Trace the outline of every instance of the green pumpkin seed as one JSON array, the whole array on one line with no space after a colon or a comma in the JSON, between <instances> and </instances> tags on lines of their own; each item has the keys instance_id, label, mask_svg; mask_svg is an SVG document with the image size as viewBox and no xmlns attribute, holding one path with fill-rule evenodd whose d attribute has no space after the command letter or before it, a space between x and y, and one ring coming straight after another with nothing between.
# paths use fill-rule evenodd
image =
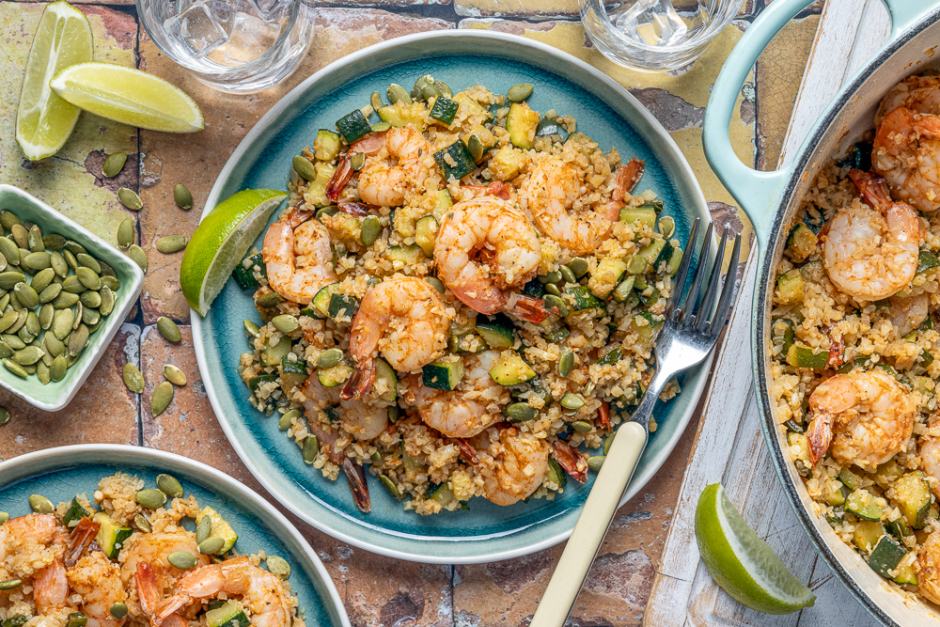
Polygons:
<instances>
[{"instance_id":1,"label":"green pumpkin seed","mask_svg":"<svg viewBox=\"0 0 940 627\"><path fill-rule=\"evenodd\" d=\"M0 511L0 525L1 525L8 521L10 517L10 515L6 512Z\"/></svg>"},{"instance_id":2,"label":"green pumpkin seed","mask_svg":"<svg viewBox=\"0 0 940 627\"><path fill-rule=\"evenodd\" d=\"M629 274L634 275L642 274L646 269L649 263L647 259L640 255L636 255L627 260L627 270Z\"/></svg>"},{"instance_id":3,"label":"green pumpkin seed","mask_svg":"<svg viewBox=\"0 0 940 627\"><path fill-rule=\"evenodd\" d=\"M57 276L64 279L68 274L68 265L63 256L60 252L54 252L50 254L51 266Z\"/></svg>"},{"instance_id":4,"label":"green pumpkin seed","mask_svg":"<svg viewBox=\"0 0 940 627\"><path fill-rule=\"evenodd\" d=\"M70 335L68 341L68 354L73 357L76 357L81 354L85 347L90 334L88 327L84 324L80 324Z\"/></svg>"},{"instance_id":5,"label":"green pumpkin seed","mask_svg":"<svg viewBox=\"0 0 940 627\"><path fill-rule=\"evenodd\" d=\"M45 252L45 246L43 242L42 231L36 224L29 228L27 240L28 244L27 248L32 252Z\"/></svg>"},{"instance_id":6,"label":"green pumpkin seed","mask_svg":"<svg viewBox=\"0 0 940 627\"><path fill-rule=\"evenodd\" d=\"M0 212L0 223L7 231L11 230L14 225L19 225L23 223L16 215L9 211L4 210Z\"/></svg>"},{"instance_id":7,"label":"green pumpkin seed","mask_svg":"<svg viewBox=\"0 0 940 627\"><path fill-rule=\"evenodd\" d=\"M538 276L537 278L540 283L544 284L557 283L562 279L562 274L558 271L554 271L547 274Z\"/></svg>"},{"instance_id":8,"label":"green pumpkin seed","mask_svg":"<svg viewBox=\"0 0 940 627\"><path fill-rule=\"evenodd\" d=\"M178 207L184 210L190 210L193 206L193 197L191 193L185 185L179 183L174 186L174 199Z\"/></svg>"},{"instance_id":9,"label":"green pumpkin seed","mask_svg":"<svg viewBox=\"0 0 940 627\"><path fill-rule=\"evenodd\" d=\"M137 503L146 508L151 509L156 509L162 507L167 501L167 495L163 492L157 489L144 489L137 492L135 496Z\"/></svg>"},{"instance_id":10,"label":"green pumpkin seed","mask_svg":"<svg viewBox=\"0 0 940 627\"><path fill-rule=\"evenodd\" d=\"M284 431L290 428L294 421L300 416L300 412L297 410L291 410L282 415L279 420L278 425L279 430Z\"/></svg>"},{"instance_id":11,"label":"green pumpkin seed","mask_svg":"<svg viewBox=\"0 0 940 627\"><path fill-rule=\"evenodd\" d=\"M584 406L585 404L584 400L578 395L570 393L566 393L559 401L561 405L567 409L575 410Z\"/></svg>"},{"instance_id":12,"label":"green pumpkin seed","mask_svg":"<svg viewBox=\"0 0 940 627\"><path fill-rule=\"evenodd\" d=\"M79 302L79 298L78 294L68 293L62 290L51 302L56 309L66 309L73 306Z\"/></svg>"},{"instance_id":13,"label":"green pumpkin seed","mask_svg":"<svg viewBox=\"0 0 940 627\"><path fill-rule=\"evenodd\" d=\"M127 254L145 273L148 266L148 262L146 254L140 247L133 243L128 249Z\"/></svg>"},{"instance_id":14,"label":"green pumpkin seed","mask_svg":"<svg viewBox=\"0 0 940 627\"><path fill-rule=\"evenodd\" d=\"M66 625L65 627L86 627L88 620L87 616L83 613L77 612L73 612L68 615Z\"/></svg>"},{"instance_id":15,"label":"green pumpkin seed","mask_svg":"<svg viewBox=\"0 0 940 627\"><path fill-rule=\"evenodd\" d=\"M135 221L129 218L124 220L123 220L119 226L117 234L117 240L119 247L126 248L134 243L135 235Z\"/></svg>"},{"instance_id":16,"label":"green pumpkin seed","mask_svg":"<svg viewBox=\"0 0 940 627\"><path fill-rule=\"evenodd\" d=\"M137 193L130 189L125 187L118 190L117 196L120 203L128 209L134 211L138 211L142 209L143 205L141 198Z\"/></svg>"},{"instance_id":17,"label":"green pumpkin seed","mask_svg":"<svg viewBox=\"0 0 940 627\"><path fill-rule=\"evenodd\" d=\"M182 497L184 493L181 483L174 477L168 474L159 474L156 478L156 482L158 489L162 491L168 498Z\"/></svg>"},{"instance_id":18,"label":"green pumpkin seed","mask_svg":"<svg viewBox=\"0 0 940 627\"><path fill-rule=\"evenodd\" d=\"M332 348L321 352L317 359L317 364L318 368L329 368L335 366L341 362L343 358L343 351L338 348Z\"/></svg>"},{"instance_id":19,"label":"green pumpkin seed","mask_svg":"<svg viewBox=\"0 0 940 627\"><path fill-rule=\"evenodd\" d=\"M258 296L255 298L256 306L263 308L268 308L273 307L282 302L283 298L277 293L272 291Z\"/></svg>"},{"instance_id":20,"label":"green pumpkin seed","mask_svg":"<svg viewBox=\"0 0 940 627\"><path fill-rule=\"evenodd\" d=\"M98 261L99 267L100 265L101 270L99 274L103 276L107 275L108 276L116 277L116 273L110 265L103 261Z\"/></svg>"},{"instance_id":21,"label":"green pumpkin seed","mask_svg":"<svg viewBox=\"0 0 940 627\"><path fill-rule=\"evenodd\" d=\"M41 328L44 330L50 329L55 315L55 308L49 303L44 303L40 309L38 317Z\"/></svg>"},{"instance_id":22,"label":"green pumpkin seed","mask_svg":"<svg viewBox=\"0 0 940 627\"><path fill-rule=\"evenodd\" d=\"M61 284L62 289L66 292L74 294L79 294L87 290L76 275L65 277Z\"/></svg>"},{"instance_id":23,"label":"green pumpkin seed","mask_svg":"<svg viewBox=\"0 0 940 627\"><path fill-rule=\"evenodd\" d=\"M511 102L517 103L523 101L529 97L533 90L533 85L529 83L521 83L510 88L507 93L507 99Z\"/></svg>"},{"instance_id":24,"label":"green pumpkin seed","mask_svg":"<svg viewBox=\"0 0 940 627\"><path fill-rule=\"evenodd\" d=\"M35 289L26 283L18 283L13 289L13 291L20 303L25 307L29 309L36 308L39 304L39 298Z\"/></svg>"},{"instance_id":25,"label":"green pumpkin seed","mask_svg":"<svg viewBox=\"0 0 940 627\"><path fill-rule=\"evenodd\" d=\"M75 241L71 240L67 240L65 247L73 256L82 253L87 253L88 251L82 245Z\"/></svg>"},{"instance_id":26,"label":"green pumpkin seed","mask_svg":"<svg viewBox=\"0 0 940 627\"><path fill-rule=\"evenodd\" d=\"M577 278L572 270L568 266L562 265L559 269L560 274L561 272L562 279L568 283L577 283Z\"/></svg>"},{"instance_id":27,"label":"green pumpkin seed","mask_svg":"<svg viewBox=\"0 0 940 627\"><path fill-rule=\"evenodd\" d=\"M136 514L133 521L135 527L140 531L144 533L149 533L152 531L152 527L148 519L142 514Z\"/></svg>"},{"instance_id":28,"label":"green pumpkin seed","mask_svg":"<svg viewBox=\"0 0 940 627\"><path fill-rule=\"evenodd\" d=\"M151 400L151 410L154 417L158 416L165 411L173 399L174 395L174 388L172 384L166 381L161 383L154 389Z\"/></svg>"},{"instance_id":29,"label":"green pumpkin seed","mask_svg":"<svg viewBox=\"0 0 940 627\"><path fill-rule=\"evenodd\" d=\"M117 277L108 275L102 275L101 280L103 286L108 288L114 292L118 290L120 286L120 281Z\"/></svg>"},{"instance_id":30,"label":"green pumpkin seed","mask_svg":"<svg viewBox=\"0 0 940 627\"><path fill-rule=\"evenodd\" d=\"M248 320L244 320L243 322L246 333L252 337L260 337L260 327L252 321Z\"/></svg>"},{"instance_id":31,"label":"green pumpkin seed","mask_svg":"<svg viewBox=\"0 0 940 627\"><path fill-rule=\"evenodd\" d=\"M197 522L195 534L197 544L203 542L211 536L212 528L212 519L208 516L204 516Z\"/></svg>"},{"instance_id":32,"label":"green pumpkin seed","mask_svg":"<svg viewBox=\"0 0 940 627\"><path fill-rule=\"evenodd\" d=\"M393 498L397 499L401 499L401 494L397 486L390 478L385 475L379 475L380 482L386 490Z\"/></svg>"},{"instance_id":33,"label":"green pumpkin seed","mask_svg":"<svg viewBox=\"0 0 940 627\"><path fill-rule=\"evenodd\" d=\"M0 255L0 272L5 271L9 266L9 265L5 257L1 254Z\"/></svg>"},{"instance_id":34,"label":"green pumpkin seed","mask_svg":"<svg viewBox=\"0 0 940 627\"><path fill-rule=\"evenodd\" d=\"M411 91L411 97L415 100L426 100L432 97L442 95L442 92L438 88L434 86L434 80L432 75L424 75L417 79Z\"/></svg>"},{"instance_id":35,"label":"green pumpkin seed","mask_svg":"<svg viewBox=\"0 0 940 627\"><path fill-rule=\"evenodd\" d=\"M18 376L22 378L26 378L28 376L29 372L24 368L20 365L10 359L4 358L2 362L6 369Z\"/></svg>"},{"instance_id":36,"label":"green pumpkin seed","mask_svg":"<svg viewBox=\"0 0 940 627\"><path fill-rule=\"evenodd\" d=\"M576 421L571 423L571 427L576 431L581 433L585 433L590 431L593 429L593 425L591 423L584 421Z\"/></svg>"},{"instance_id":37,"label":"green pumpkin seed","mask_svg":"<svg viewBox=\"0 0 940 627\"><path fill-rule=\"evenodd\" d=\"M188 380L182 370L172 365L168 364L164 366L163 371L165 377L169 382L178 387L185 386Z\"/></svg>"},{"instance_id":38,"label":"green pumpkin seed","mask_svg":"<svg viewBox=\"0 0 940 627\"><path fill-rule=\"evenodd\" d=\"M546 308L549 309L556 309L560 316L564 317L568 315L569 311L567 306L563 299L559 295L547 294L544 299Z\"/></svg>"},{"instance_id":39,"label":"green pumpkin seed","mask_svg":"<svg viewBox=\"0 0 940 627\"><path fill-rule=\"evenodd\" d=\"M561 295L561 291L559 287L555 284L550 283L544 286L546 292L552 295L560 297Z\"/></svg>"},{"instance_id":40,"label":"green pumpkin seed","mask_svg":"<svg viewBox=\"0 0 940 627\"><path fill-rule=\"evenodd\" d=\"M7 329L7 334L15 334L24 326L26 321L28 317L28 312L24 309L17 311L18 314L17 319L11 327Z\"/></svg>"},{"instance_id":41,"label":"green pumpkin seed","mask_svg":"<svg viewBox=\"0 0 940 627\"><path fill-rule=\"evenodd\" d=\"M29 286L36 292L39 293L52 283L55 277L55 272L51 267L40 271L33 278Z\"/></svg>"},{"instance_id":42,"label":"green pumpkin seed","mask_svg":"<svg viewBox=\"0 0 940 627\"><path fill-rule=\"evenodd\" d=\"M475 162L479 162L481 160L484 153L484 145L478 135L474 133L469 137L467 144L469 151Z\"/></svg>"},{"instance_id":43,"label":"green pumpkin seed","mask_svg":"<svg viewBox=\"0 0 940 627\"><path fill-rule=\"evenodd\" d=\"M37 369L36 373L38 379L42 385L47 385L51 380L50 369L42 360L36 364Z\"/></svg>"},{"instance_id":44,"label":"green pumpkin seed","mask_svg":"<svg viewBox=\"0 0 940 627\"><path fill-rule=\"evenodd\" d=\"M127 160L127 154L123 152L117 152L108 156L103 163L102 168L102 173L105 177L110 178L116 177L122 170Z\"/></svg>"},{"instance_id":45,"label":"green pumpkin seed","mask_svg":"<svg viewBox=\"0 0 940 627\"><path fill-rule=\"evenodd\" d=\"M314 181L317 177L316 171L313 164L307 159L300 155L296 155L291 162L294 169L300 177L307 181Z\"/></svg>"},{"instance_id":46,"label":"green pumpkin seed","mask_svg":"<svg viewBox=\"0 0 940 627\"><path fill-rule=\"evenodd\" d=\"M16 271L7 271L3 272L0 272L0 288L8 290L12 290L16 284L24 282L26 278L23 273Z\"/></svg>"},{"instance_id":47,"label":"green pumpkin seed","mask_svg":"<svg viewBox=\"0 0 940 627\"><path fill-rule=\"evenodd\" d=\"M57 251L65 247L66 240L63 236L54 233L46 235L42 238L43 244L46 251Z\"/></svg>"},{"instance_id":48,"label":"green pumpkin seed","mask_svg":"<svg viewBox=\"0 0 940 627\"><path fill-rule=\"evenodd\" d=\"M52 514L55 510L55 506L49 499L44 496L37 494L31 494L28 499L29 505L33 512L40 514Z\"/></svg>"},{"instance_id":49,"label":"green pumpkin seed","mask_svg":"<svg viewBox=\"0 0 940 627\"><path fill-rule=\"evenodd\" d=\"M589 468L595 472L599 472L603 464L606 457L603 455L596 455L588 458L587 463Z\"/></svg>"},{"instance_id":50,"label":"green pumpkin seed","mask_svg":"<svg viewBox=\"0 0 940 627\"><path fill-rule=\"evenodd\" d=\"M15 225L11 230L11 235L18 248L28 250L28 229L21 224L19 225Z\"/></svg>"},{"instance_id":51,"label":"green pumpkin seed","mask_svg":"<svg viewBox=\"0 0 940 627\"><path fill-rule=\"evenodd\" d=\"M28 311L26 321L23 328L27 330L30 335L34 336L38 336L42 329L38 316L35 311Z\"/></svg>"},{"instance_id":52,"label":"green pumpkin seed","mask_svg":"<svg viewBox=\"0 0 940 627\"><path fill-rule=\"evenodd\" d=\"M96 309L83 305L81 321L88 327L96 326L99 324L101 317L99 313ZM88 332L91 333L90 327Z\"/></svg>"},{"instance_id":53,"label":"green pumpkin seed","mask_svg":"<svg viewBox=\"0 0 940 627\"><path fill-rule=\"evenodd\" d=\"M98 307L98 311L101 316L107 316L112 312L115 301L115 295L109 287L103 285L99 293L100 303Z\"/></svg>"},{"instance_id":54,"label":"green pumpkin seed","mask_svg":"<svg viewBox=\"0 0 940 627\"><path fill-rule=\"evenodd\" d=\"M613 431L605 438L603 448L603 453L605 456L607 455L615 437L616 431Z\"/></svg>"},{"instance_id":55,"label":"green pumpkin seed","mask_svg":"<svg viewBox=\"0 0 940 627\"><path fill-rule=\"evenodd\" d=\"M14 353L13 360L20 365L33 365L41 359L44 353L43 349L33 346L28 346Z\"/></svg>"},{"instance_id":56,"label":"green pumpkin seed","mask_svg":"<svg viewBox=\"0 0 940 627\"><path fill-rule=\"evenodd\" d=\"M266 566L269 572L280 579L285 581L289 579L291 572L290 566L286 560L278 556L268 556L266 559Z\"/></svg>"},{"instance_id":57,"label":"green pumpkin seed","mask_svg":"<svg viewBox=\"0 0 940 627\"><path fill-rule=\"evenodd\" d=\"M76 269L76 275L83 286L84 285L86 288L97 291L101 288L101 283L99 274L92 269L84 266L81 266Z\"/></svg>"},{"instance_id":58,"label":"green pumpkin seed","mask_svg":"<svg viewBox=\"0 0 940 627\"><path fill-rule=\"evenodd\" d=\"M68 266L73 269L78 269L79 265L76 258L74 253L67 249L62 252L63 256Z\"/></svg>"},{"instance_id":59,"label":"green pumpkin seed","mask_svg":"<svg viewBox=\"0 0 940 627\"><path fill-rule=\"evenodd\" d=\"M375 124L371 125L372 132L377 133L386 131L390 129L392 125L387 122L382 121ZM358 154L362 154L362 163L356 171L361 168L364 163L364 153L356 153Z\"/></svg>"},{"instance_id":60,"label":"green pumpkin seed","mask_svg":"<svg viewBox=\"0 0 940 627\"><path fill-rule=\"evenodd\" d=\"M0 358L10 358L14 355L14 351L6 342L0 341Z\"/></svg>"},{"instance_id":61,"label":"green pumpkin seed","mask_svg":"<svg viewBox=\"0 0 940 627\"><path fill-rule=\"evenodd\" d=\"M88 326L89 334L93 334L100 328L101 324L101 317L99 313L98 317L98 321L94 324L90 324L86 323L86 326Z\"/></svg>"},{"instance_id":62,"label":"green pumpkin seed","mask_svg":"<svg viewBox=\"0 0 940 627\"><path fill-rule=\"evenodd\" d=\"M16 266L20 264L20 256L19 249L13 241L5 237L0 237L0 252L9 264Z\"/></svg>"},{"instance_id":63,"label":"green pumpkin seed","mask_svg":"<svg viewBox=\"0 0 940 627\"><path fill-rule=\"evenodd\" d=\"M506 407L504 411L507 416L513 420L518 422L522 422L534 419L539 414L538 410L532 407L528 403L522 402L517 402Z\"/></svg>"},{"instance_id":64,"label":"green pumpkin seed","mask_svg":"<svg viewBox=\"0 0 940 627\"><path fill-rule=\"evenodd\" d=\"M76 306L73 320L72 329L74 332L82 322L82 317L84 306L79 302Z\"/></svg>"},{"instance_id":65,"label":"green pumpkin seed","mask_svg":"<svg viewBox=\"0 0 940 627\"><path fill-rule=\"evenodd\" d=\"M271 321L272 325L279 331L283 333L290 333L297 330L299 328L299 324L297 318L291 315L283 314L274 317Z\"/></svg>"},{"instance_id":66,"label":"green pumpkin seed","mask_svg":"<svg viewBox=\"0 0 940 627\"><path fill-rule=\"evenodd\" d=\"M406 104L411 105L413 101L407 90L401 86L393 83L387 89L387 96L391 104L393 105L400 101L404 101Z\"/></svg>"},{"instance_id":67,"label":"green pumpkin seed","mask_svg":"<svg viewBox=\"0 0 940 627\"><path fill-rule=\"evenodd\" d=\"M373 92L370 99L370 103L374 110L376 111L385 105L382 100L381 95L377 92Z\"/></svg>"},{"instance_id":68,"label":"green pumpkin seed","mask_svg":"<svg viewBox=\"0 0 940 627\"><path fill-rule=\"evenodd\" d=\"M7 424L10 420L10 415L8 410L4 407L0 407L0 426ZM0 512L0 524L3 524L10 516L4 512Z\"/></svg>"},{"instance_id":69,"label":"green pumpkin seed","mask_svg":"<svg viewBox=\"0 0 940 627\"><path fill-rule=\"evenodd\" d=\"M302 456L305 463L312 464L317 458L319 451L319 443L317 437L311 434L304 439L302 450Z\"/></svg>"},{"instance_id":70,"label":"green pumpkin seed","mask_svg":"<svg viewBox=\"0 0 940 627\"><path fill-rule=\"evenodd\" d=\"M13 324L17 322L19 315L16 311L9 311L0 316L0 333L1 333L9 329Z\"/></svg>"},{"instance_id":71,"label":"green pumpkin seed","mask_svg":"<svg viewBox=\"0 0 940 627\"><path fill-rule=\"evenodd\" d=\"M188 241L187 237L184 235L171 235L160 238L156 243L156 247L161 253L170 254L181 251L186 248Z\"/></svg>"},{"instance_id":72,"label":"green pumpkin seed","mask_svg":"<svg viewBox=\"0 0 940 627\"><path fill-rule=\"evenodd\" d=\"M32 334L24 325L17 334L22 340L25 344L30 345L32 344L36 337L36 335ZM15 360L15 354L14 356L14 362ZM30 363L25 365L31 365Z\"/></svg>"},{"instance_id":73,"label":"green pumpkin seed","mask_svg":"<svg viewBox=\"0 0 940 627\"><path fill-rule=\"evenodd\" d=\"M6 311L11 302L11 294L7 292L0 296L0 311ZM6 290L0 290L0 292L6 292Z\"/></svg>"},{"instance_id":74,"label":"green pumpkin seed","mask_svg":"<svg viewBox=\"0 0 940 627\"><path fill-rule=\"evenodd\" d=\"M437 277L428 276L424 279L429 283L438 291L442 294L445 292L445 286Z\"/></svg>"},{"instance_id":75,"label":"green pumpkin seed","mask_svg":"<svg viewBox=\"0 0 940 627\"><path fill-rule=\"evenodd\" d=\"M170 564L176 568L183 570L191 569L195 567L197 562L196 557L191 553L187 551L177 551L168 555L167 559Z\"/></svg>"},{"instance_id":76,"label":"green pumpkin seed","mask_svg":"<svg viewBox=\"0 0 940 627\"><path fill-rule=\"evenodd\" d=\"M365 154L361 152L357 152L352 155L349 160L351 169L358 172L364 166L365 160ZM373 132L378 132L375 127L385 123L380 123L372 126Z\"/></svg>"},{"instance_id":77,"label":"green pumpkin seed","mask_svg":"<svg viewBox=\"0 0 940 627\"><path fill-rule=\"evenodd\" d=\"M19 350L25 348L26 344L18 337L15 335L4 334L1 339L14 350Z\"/></svg>"},{"instance_id":78,"label":"green pumpkin seed","mask_svg":"<svg viewBox=\"0 0 940 627\"><path fill-rule=\"evenodd\" d=\"M659 231L666 240L670 239L675 232L675 227L676 227L674 218L667 216L659 217L658 223Z\"/></svg>"},{"instance_id":79,"label":"green pumpkin seed","mask_svg":"<svg viewBox=\"0 0 940 627\"><path fill-rule=\"evenodd\" d=\"M116 602L111 606L110 610L110 614L117 620L121 620L127 616L129 610L126 604L122 602Z\"/></svg>"},{"instance_id":80,"label":"green pumpkin seed","mask_svg":"<svg viewBox=\"0 0 940 627\"><path fill-rule=\"evenodd\" d=\"M317 210L316 217L322 221L322 218L326 216L332 216L338 213L338 208L334 206L321 207L321 208Z\"/></svg>"},{"instance_id":81,"label":"green pumpkin seed","mask_svg":"<svg viewBox=\"0 0 940 627\"><path fill-rule=\"evenodd\" d=\"M156 325L161 335L167 340L175 343L181 341L181 333L175 322L168 318L164 317L161 317L157 319Z\"/></svg>"},{"instance_id":82,"label":"green pumpkin seed","mask_svg":"<svg viewBox=\"0 0 940 627\"><path fill-rule=\"evenodd\" d=\"M225 543L223 538L216 536L212 536L198 544L198 550L200 554L209 555L215 555L221 550Z\"/></svg>"},{"instance_id":83,"label":"green pumpkin seed","mask_svg":"<svg viewBox=\"0 0 940 627\"><path fill-rule=\"evenodd\" d=\"M567 377L573 369L574 363L574 353L572 349L566 347L562 352L559 361L559 375L563 377Z\"/></svg>"},{"instance_id":84,"label":"green pumpkin seed","mask_svg":"<svg viewBox=\"0 0 940 627\"><path fill-rule=\"evenodd\" d=\"M138 394L143 392L145 383L141 372L134 364L128 363L123 368L123 379L127 388L131 391Z\"/></svg>"},{"instance_id":85,"label":"green pumpkin seed","mask_svg":"<svg viewBox=\"0 0 940 627\"><path fill-rule=\"evenodd\" d=\"M80 302L87 308L98 308L101 303L101 297L99 292L89 290L80 294Z\"/></svg>"},{"instance_id":86,"label":"green pumpkin seed","mask_svg":"<svg viewBox=\"0 0 940 627\"><path fill-rule=\"evenodd\" d=\"M100 275L102 271L102 265L93 257L85 253L80 253L76 255L76 259L79 264L84 267L89 268L94 271L98 275Z\"/></svg>"},{"instance_id":87,"label":"green pumpkin seed","mask_svg":"<svg viewBox=\"0 0 940 627\"><path fill-rule=\"evenodd\" d=\"M60 354L60 355L54 358L50 367L49 368L51 380L55 382L61 381L65 376L68 366L66 357Z\"/></svg>"},{"instance_id":88,"label":"green pumpkin seed","mask_svg":"<svg viewBox=\"0 0 940 627\"><path fill-rule=\"evenodd\" d=\"M0 591L4 591L13 590L21 586L23 582L19 579L12 579L0 582Z\"/></svg>"},{"instance_id":89,"label":"green pumpkin seed","mask_svg":"<svg viewBox=\"0 0 940 627\"><path fill-rule=\"evenodd\" d=\"M379 219L375 216L368 216L363 219L361 226L361 241L364 246L371 246L378 238L382 231L382 227Z\"/></svg>"},{"instance_id":90,"label":"green pumpkin seed","mask_svg":"<svg viewBox=\"0 0 940 627\"><path fill-rule=\"evenodd\" d=\"M439 80L435 80L434 84L437 89L442 92L443 95L449 98L453 97L453 93L450 87L444 82Z\"/></svg>"}]
</instances>

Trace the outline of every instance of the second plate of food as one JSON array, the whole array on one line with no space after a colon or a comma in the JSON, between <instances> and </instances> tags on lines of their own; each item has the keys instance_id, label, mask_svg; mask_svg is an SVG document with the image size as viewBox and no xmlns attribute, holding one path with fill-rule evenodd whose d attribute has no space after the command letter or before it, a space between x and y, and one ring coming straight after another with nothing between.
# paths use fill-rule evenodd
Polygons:
<instances>
[{"instance_id":1,"label":"second plate of food","mask_svg":"<svg viewBox=\"0 0 940 627\"><path fill-rule=\"evenodd\" d=\"M693 173L669 135L633 97L599 71L548 46L500 34L460 31L402 38L352 55L309 78L274 107L241 143L217 181L205 206L210 207L242 189L290 190L292 196L254 246L269 251L249 258L228 282L204 320L194 314L194 340L209 398L228 437L250 470L286 506L321 530L352 544L399 558L446 563L490 561L525 554L561 541L570 534L601 458L610 427L627 418L652 373L651 347L693 219L709 215ZM624 500L637 493L668 457L696 405L708 371L704 367L688 374L657 412L658 425Z\"/></svg>"}]
</instances>

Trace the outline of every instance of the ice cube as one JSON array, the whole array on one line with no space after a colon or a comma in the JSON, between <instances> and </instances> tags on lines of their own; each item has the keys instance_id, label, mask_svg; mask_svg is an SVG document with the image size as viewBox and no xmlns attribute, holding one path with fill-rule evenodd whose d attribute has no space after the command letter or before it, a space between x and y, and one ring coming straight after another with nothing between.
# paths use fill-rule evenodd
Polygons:
<instances>
[{"instance_id":1,"label":"ice cube","mask_svg":"<svg viewBox=\"0 0 940 627\"><path fill-rule=\"evenodd\" d=\"M650 45L669 46L680 42L688 34L688 26L673 6L670 0L639 0L615 17L615 26L625 34L639 41Z\"/></svg>"},{"instance_id":2,"label":"ice cube","mask_svg":"<svg viewBox=\"0 0 940 627\"><path fill-rule=\"evenodd\" d=\"M170 38L174 39L196 58L201 58L228 42L234 23L234 12L229 2L222 0L198 0L190 3L184 10L164 21L164 27Z\"/></svg>"},{"instance_id":3,"label":"ice cube","mask_svg":"<svg viewBox=\"0 0 940 627\"><path fill-rule=\"evenodd\" d=\"M285 21L291 10L291 5L297 0L242 0L244 4L249 6L242 9L247 13L255 15L266 22L277 21Z\"/></svg>"},{"instance_id":4,"label":"ice cube","mask_svg":"<svg viewBox=\"0 0 940 627\"><path fill-rule=\"evenodd\" d=\"M243 12L239 12L235 17L234 25L228 45L222 50L226 65L240 65L252 62L269 50L277 41L280 35L281 28L278 24L268 22Z\"/></svg>"}]
</instances>

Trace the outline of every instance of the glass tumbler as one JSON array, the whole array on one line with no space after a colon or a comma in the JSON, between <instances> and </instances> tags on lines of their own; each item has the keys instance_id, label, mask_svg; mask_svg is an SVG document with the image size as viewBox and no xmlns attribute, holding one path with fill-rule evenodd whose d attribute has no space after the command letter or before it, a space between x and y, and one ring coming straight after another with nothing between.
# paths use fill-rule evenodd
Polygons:
<instances>
[{"instance_id":1,"label":"glass tumbler","mask_svg":"<svg viewBox=\"0 0 940 627\"><path fill-rule=\"evenodd\" d=\"M213 88L230 93L252 93L274 86L290 76L305 56L313 38L315 23L315 0L136 0L138 16L150 38L167 57L192 72L198 80Z\"/></svg>"},{"instance_id":2,"label":"glass tumbler","mask_svg":"<svg viewBox=\"0 0 940 627\"><path fill-rule=\"evenodd\" d=\"M628 68L649 71L664 71L681 69L693 63L704 51L713 38L727 26L737 14L742 4L742 0L621 0L617 1L591 0L579 0L582 24L593 43L608 59Z\"/></svg>"}]
</instances>

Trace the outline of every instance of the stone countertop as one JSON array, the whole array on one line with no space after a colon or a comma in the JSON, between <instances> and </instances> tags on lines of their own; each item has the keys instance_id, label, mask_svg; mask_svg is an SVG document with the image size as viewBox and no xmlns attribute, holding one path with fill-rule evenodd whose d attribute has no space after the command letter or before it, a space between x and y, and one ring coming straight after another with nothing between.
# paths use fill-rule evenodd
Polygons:
<instances>
[{"instance_id":1,"label":"stone countertop","mask_svg":"<svg viewBox=\"0 0 940 627\"><path fill-rule=\"evenodd\" d=\"M73 136L58 155L34 164L23 158L14 140L14 121L25 64L43 3L0 1L0 73L9 78L0 85L0 181L21 187L114 244L119 223L131 214L138 221L137 240L150 259L142 296L83 389L67 408L54 414L38 411L2 390L0 402L13 417L0 431L0 461L43 448L80 443L132 444L177 452L218 468L267 495L240 462L215 419L199 377L189 326L189 311L178 284L181 253L163 255L154 246L160 236L193 232L214 179L236 146L263 113L305 77L344 55L371 44L422 31L457 28L483 28L518 34L556 46L605 71L633 93L664 125L692 164L716 221L747 231L749 226L707 165L701 146L701 123L711 87L727 54L768 0L745 0L739 15L692 68L684 73L650 74L625 70L604 59L586 40L575 0L348 0L320 7L314 47L295 75L280 88L249 96L227 96L206 88L163 56L139 27L133 0L76 1L89 18L95 35L95 60L137 67L172 81L194 97L206 115L206 130L192 135L175 135L139 130L83 113ZM490 564L460 566L422 565L374 555L336 541L291 517L313 545L335 582L354 626L519 626L527 624L563 547L553 547L526 557ZM597 627L640 624L695 432L693 424L655 479L618 513L568 624ZM756 165L775 164L819 17L821 1L797 17L768 47L741 93L732 121L731 138L738 156ZM182 368L189 381L161 416L150 415L150 395L166 363ZM148 383L143 395L131 394L122 383L121 370L127 361L138 365ZM129 155L124 171L115 179L103 178L101 168L105 155L122 150ZM162 337L153 324L162 315L179 323L183 340L174 346ZM138 190L145 208L134 216L116 200L120 186ZM188 186L196 200L194 209L185 213L174 205L172 191L176 182Z\"/></svg>"}]
</instances>

